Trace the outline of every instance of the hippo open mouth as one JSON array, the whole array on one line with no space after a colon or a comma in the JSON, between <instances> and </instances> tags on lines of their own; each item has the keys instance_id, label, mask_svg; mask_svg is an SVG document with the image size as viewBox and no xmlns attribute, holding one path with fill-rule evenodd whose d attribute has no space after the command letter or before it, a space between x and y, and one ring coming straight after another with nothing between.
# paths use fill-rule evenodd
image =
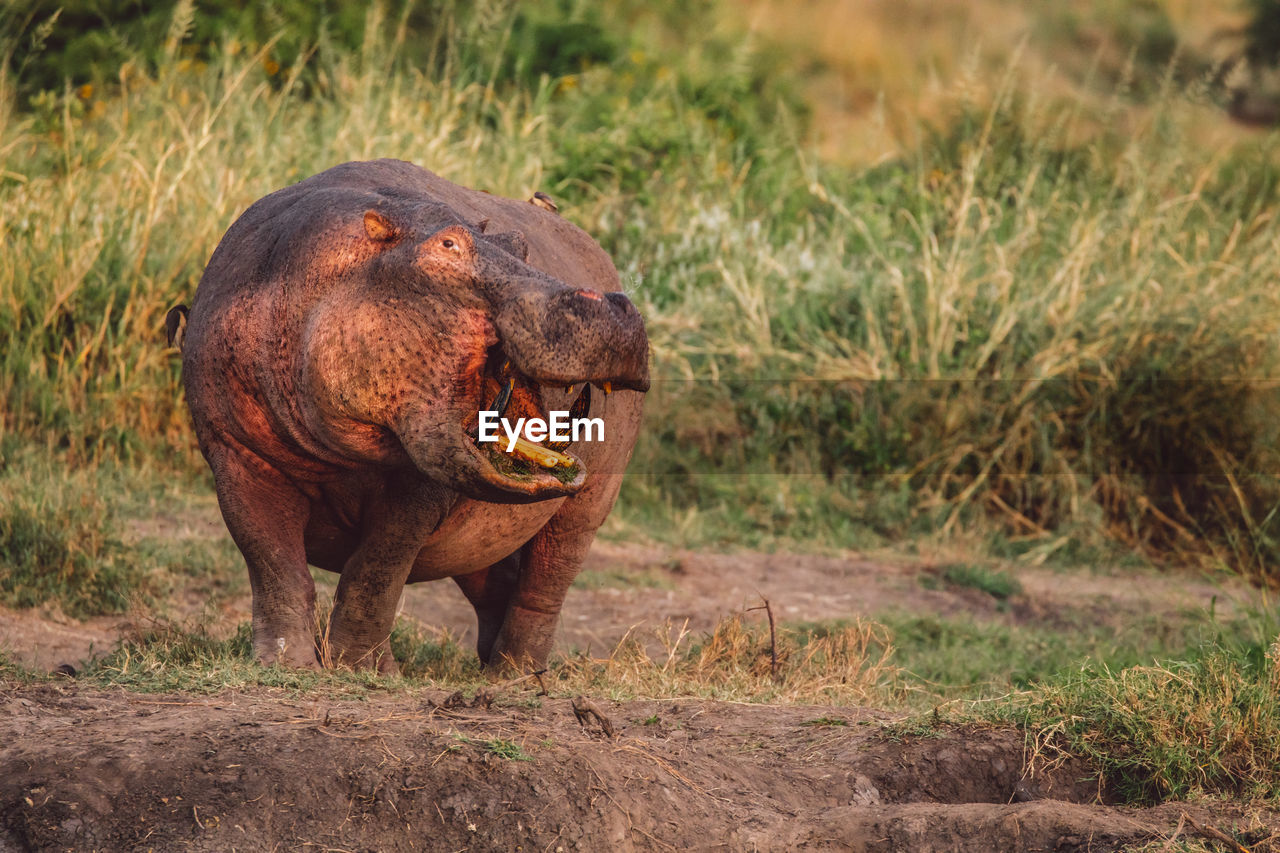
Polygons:
<instances>
[{"instance_id":1,"label":"hippo open mouth","mask_svg":"<svg viewBox=\"0 0 1280 853\"><path fill-rule=\"evenodd\" d=\"M550 436L534 441L521 429L514 439L508 429L517 429L522 420L538 419L547 424L551 424L551 414L544 398L544 384L522 374L498 345L489 360L483 382L484 398L491 401L470 419L468 433L471 438L472 450L483 465L518 491L565 495L576 493L585 483L587 472L583 459L570 450L573 440L555 440ZM591 408L592 384L589 380L565 386L564 391L572 401L567 410L567 419L570 423L586 419ZM504 425L497 430L497 440L481 441L479 425L481 415L487 412L495 413L490 418ZM611 393L611 382L602 381L599 388L606 394Z\"/></svg>"},{"instance_id":2,"label":"hippo open mouth","mask_svg":"<svg viewBox=\"0 0 1280 853\"><path fill-rule=\"evenodd\" d=\"M648 345L639 311L622 292L569 286L503 253L508 269L498 269L498 262L482 271L491 312L484 319L488 348L480 374L479 388L468 382L473 408L464 412L464 443L485 500L534 501L576 494L586 484L587 474L582 459L568 450L563 438L526 428L549 426L553 414L563 422L586 418L591 404L591 384L606 394L614 387L645 393L649 389ZM464 229L445 229L443 238L456 243L477 238ZM496 441L480 441L481 413L496 412L484 417L485 439L493 437L492 427L501 424ZM603 442L603 434L589 439Z\"/></svg>"}]
</instances>

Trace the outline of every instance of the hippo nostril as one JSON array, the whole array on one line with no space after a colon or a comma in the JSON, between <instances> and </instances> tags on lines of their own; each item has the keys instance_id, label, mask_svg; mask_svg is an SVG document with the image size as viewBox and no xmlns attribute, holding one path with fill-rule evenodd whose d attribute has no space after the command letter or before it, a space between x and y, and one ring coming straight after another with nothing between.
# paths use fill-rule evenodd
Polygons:
<instances>
[{"instance_id":1,"label":"hippo nostril","mask_svg":"<svg viewBox=\"0 0 1280 853\"><path fill-rule=\"evenodd\" d=\"M605 295L606 299L615 306L621 308L625 311L630 311L634 310L634 304L630 301L626 295L620 292L610 292Z\"/></svg>"},{"instance_id":2,"label":"hippo nostril","mask_svg":"<svg viewBox=\"0 0 1280 853\"><path fill-rule=\"evenodd\" d=\"M593 289L578 289L576 293L594 301L601 301L603 298L602 294L598 291Z\"/></svg>"}]
</instances>

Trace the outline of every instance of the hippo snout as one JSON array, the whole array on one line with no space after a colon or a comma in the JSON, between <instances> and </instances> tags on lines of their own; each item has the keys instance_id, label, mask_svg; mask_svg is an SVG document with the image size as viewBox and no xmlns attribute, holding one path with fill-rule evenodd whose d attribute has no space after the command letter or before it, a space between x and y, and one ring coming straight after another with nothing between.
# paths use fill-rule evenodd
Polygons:
<instances>
[{"instance_id":1,"label":"hippo snout","mask_svg":"<svg viewBox=\"0 0 1280 853\"><path fill-rule=\"evenodd\" d=\"M523 374L538 382L566 385L586 381L644 392L649 388L648 342L640 312L624 294L617 292L602 293L593 289L564 287L551 290L539 287L520 292L499 307L494 321L504 350Z\"/></svg>"}]
</instances>

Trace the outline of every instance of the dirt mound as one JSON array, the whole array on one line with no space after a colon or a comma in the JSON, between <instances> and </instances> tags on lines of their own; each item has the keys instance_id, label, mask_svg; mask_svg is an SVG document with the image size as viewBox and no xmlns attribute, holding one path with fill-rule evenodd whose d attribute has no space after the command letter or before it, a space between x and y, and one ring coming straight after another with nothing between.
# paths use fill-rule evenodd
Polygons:
<instances>
[{"instance_id":1,"label":"dirt mound","mask_svg":"<svg viewBox=\"0 0 1280 853\"><path fill-rule=\"evenodd\" d=\"M258 693L232 693L203 699L93 691L71 683L0 689L0 850L101 849L586 850L627 849L1103 850L1172 835L1184 810L1205 825L1244 820L1238 807L1169 806L1143 811L1102 804L1092 770L1078 761L1027 774L1023 739L1014 731L979 727L940 729L925 736L900 731L874 712L834 708L748 706L692 700L595 704L616 731L610 738L593 717L582 728L568 699L504 693L492 705L429 693L354 701L292 699Z\"/></svg>"}]
</instances>

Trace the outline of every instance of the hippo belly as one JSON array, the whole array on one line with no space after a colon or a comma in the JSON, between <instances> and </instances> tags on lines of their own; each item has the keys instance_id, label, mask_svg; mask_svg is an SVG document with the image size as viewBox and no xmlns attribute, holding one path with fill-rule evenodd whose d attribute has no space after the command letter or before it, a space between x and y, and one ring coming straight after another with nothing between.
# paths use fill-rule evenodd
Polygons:
<instances>
[{"instance_id":1,"label":"hippo belly","mask_svg":"<svg viewBox=\"0 0 1280 853\"><path fill-rule=\"evenodd\" d=\"M476 572L493 564L517 550L532 538L558 511L564 499L553 500L527 505L501 505L463 498L427 540L414 563L407 582L416 583Z\"/></svg>"}]
</instances>

